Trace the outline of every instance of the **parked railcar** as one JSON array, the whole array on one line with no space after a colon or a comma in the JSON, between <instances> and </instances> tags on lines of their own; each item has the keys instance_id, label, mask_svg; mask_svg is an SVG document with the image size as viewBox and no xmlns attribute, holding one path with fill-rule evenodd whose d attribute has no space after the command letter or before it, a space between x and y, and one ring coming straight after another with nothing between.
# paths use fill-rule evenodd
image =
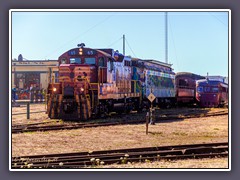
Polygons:
<instances>
[{"instance_id":1,"label":"parked railcar","mask_svg":"<svg viewBox=\"0 0 240 180\"><path fill-rule=\"evenodd\" d=\"M198 80L196 83L196 87L197 91L196 94L196 98L198 102L201 107L221 107L228 104L228 84L224 83L220 81L205 79L207 80Z\"/></svg>"},{"instance_id":2,"label":"parked railcar","mask_svg":"<svg viewBox=\"0 0 240 180\"><path fill-rule=\"evenodd\" d=\"M124 112L126 113L132 110L141 110L148 102L147 98L151 91L157 96L155 103L158 101L167 102L174 98L175 91L174 80L174 72L172 72L171 65L151 60L134 59L123 55L112 49L98 49L86 48L82 42L78 48L74 48L66 52L59 57L59 72L58 83L50 83L48 89L48 98L47 113L50 118L72 119L85 120L95 116L105 115L112 111L121 113Z\"/></svg>"},{"instance_id":3,"label":"parked railcar","mask_svg":"<svg viewBox=\"0 0 240 180\"><path fill-rule=\"evenodd\" d=\"M175 85L175 72L174 74L172 67L171 69L171 64L169 64L154 60L150 60L132 59L133 75L133 80L139 80L141 85L142 91L142 103L143 105L149 107L149 102L148 97L152 92L156 98L153 103L161 107L168 107L172 106L175 102L175 92L176 94Z\"/></svg>"},{"instance_id":4,"label":"parked railcar","mask_svg":"<svg viewBox=\"0 0 240 180\"><path fill-rule=\"evenodd\" d=\"M196 81L201 79L205 79L205 77L193 73L187 72L178 72L175 77L176 89L176 100L178 105L192 105L196 103Z\"/></svg>"}]
</instances>

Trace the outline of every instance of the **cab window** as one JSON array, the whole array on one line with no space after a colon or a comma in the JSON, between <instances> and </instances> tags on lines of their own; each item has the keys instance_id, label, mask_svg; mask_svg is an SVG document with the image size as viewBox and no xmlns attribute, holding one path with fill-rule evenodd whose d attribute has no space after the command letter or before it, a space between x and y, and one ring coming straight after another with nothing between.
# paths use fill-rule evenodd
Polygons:
<instances>
[{"instance_id":1,"label":"cab window","mask_svg":"<svg viewBox=\"0 0 240 180\"><path fill-rule=\"evenodd\" d=\"M113 63L112 59L109 58L108 61L109 61L108 66L108 70L111 72L113 69Z\"/></svg>"},{"instance_id":2,"label":"cab window","mask_svg":"<svg viewBox=\"0 0 240 180\"><path fill-rule=\"evenodd\" d=\"M66 59L64 58L61 59L61 64L66 64Z\"/></svg>"},{"instance_id":3,"label":"cab window","mask_svg":"<svg viewBox=\"0 0 240 180\"><path fill-rule=\"evenodd\" d=\"M94 58L84 58L84 64L88 64L91 65L96 64L96 59Z\"/></svg>"},{"instance_id":4,"label":"cab window","mask_svg":"<svg viewBox=\"0 0 240 180\"><path fill-rule=\"evenodd\" d=\"M81 58L70 58L70 64L81 64Z\"/></svg>"},{"instance_id":5,"label":"cab window","mask_svg":"<svg viewBox=\"0 0 240 180\"><path fill-rule=\"evenodd\" d=\"M104 67L105 66L104 59L103 57L99 57L98 62L99 67Z\"/></svg>"}]
</instances>

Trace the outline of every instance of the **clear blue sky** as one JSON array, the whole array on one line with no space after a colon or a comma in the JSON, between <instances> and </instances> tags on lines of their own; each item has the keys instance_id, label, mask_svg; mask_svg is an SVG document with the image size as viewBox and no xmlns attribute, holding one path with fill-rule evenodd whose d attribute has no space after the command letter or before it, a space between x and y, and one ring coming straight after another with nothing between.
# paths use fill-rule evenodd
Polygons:
<instances>
[{"instance_id":1,"label":"clear blue sky","mask_svg":"<svg viewBox=\"0 0 240 180\"><path fill-rule=\"evenodd\" d=\"M56 60L61 54L70 49L76 47L78 43L84 42L87 47L96 48L112 48L123 53L122 40L123 33L126 38L126 55L146 59L153 59L165 62L165 12L12 12L12 59L17 58L20 53L25 59L32 60ZM210 74L208 75L215 75L228 76L228 12L168 12L168 62L172 64L175 72L191 72L202 75Z\"/></svg>"}]
</instances>

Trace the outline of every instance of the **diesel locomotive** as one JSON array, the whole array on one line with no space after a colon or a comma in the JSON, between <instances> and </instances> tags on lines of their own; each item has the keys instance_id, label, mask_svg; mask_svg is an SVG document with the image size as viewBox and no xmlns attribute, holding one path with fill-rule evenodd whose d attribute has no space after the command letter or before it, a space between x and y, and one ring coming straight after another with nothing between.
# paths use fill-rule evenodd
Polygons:
<instances>
[{"instance_id":1,"label":"diesel locomotive","mask_svg":"<svg viewBox=\"0 0 240 180\"><path fill-rule=\"evenodd\" d=\"M145 60L126 56L112 49L95 49L85 47L85 44L82 43L76 48L71 49L64 53L58 58L59 68L58 82L49 84L47 92L48 96L47 105L47 113L50 118L86 120L98 116L103 116L113 111L120 113L127 113L133 110L141 111L145 107L149 107L149 102L148 97L152 92L155 96L154 104L161 106L169 105L175 102L176 89L175 86L175 74L170 64L165 63L154 60Z\"/></svg>"}]
</instances>

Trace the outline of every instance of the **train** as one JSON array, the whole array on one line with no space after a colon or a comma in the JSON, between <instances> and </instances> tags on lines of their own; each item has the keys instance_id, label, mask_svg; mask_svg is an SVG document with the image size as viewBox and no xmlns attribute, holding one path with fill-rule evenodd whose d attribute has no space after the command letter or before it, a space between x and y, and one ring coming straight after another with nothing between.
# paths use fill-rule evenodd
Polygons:
<instances>
[{"instance_id":1,"label":"train","mask_svg":"<svg viewBox=\"0 0 240 180\"><path fill-rule=\"evenodd\" d=\"M124 113L128 113L133 110L138 112L148 108L153 105L161 108L165 108L173 106L179 102L189 103L196 102L196 88L194 88L196 80L203 79L203 77L192 73L183 73L179 74L174 72L171 64L166 63L150 59L133 58L122 54L112 49L95 49L86 47L83 42L76 47L65 52L58 58L58 70L59 68L58 82L49 83L47 91L47 113L49 118L58 119L66 119L87 120L96 117L102 117L106 116L111 112ZM185 84L181 84L184 80Z\"/></svg>"},{"instance_id":2,"label":"train","mask_svg":"<svg viewBox=\"0 0 240 180\"><path fill-rule=\"evenodd\" d=\"M176 91L176 101L178 106L186 105L190 105L191 106L197 103L198 102L196 98L196 81L198 80L205 79L205 77L203 76L188 72L178 72L175 77Z\"/></svg>"},{"instance_id":3,"label":"train","mask_svg":"<svg viewBox=\"0 0 240 180\"><path fill-rule=\"evenodd\" d=\"M198 103L200 107L219 107L228 106L228 84L225 83L218 80L209 80L207 77L206 79L198 80L196 82L196 98Z\"/></svg>"}]
</instances>

